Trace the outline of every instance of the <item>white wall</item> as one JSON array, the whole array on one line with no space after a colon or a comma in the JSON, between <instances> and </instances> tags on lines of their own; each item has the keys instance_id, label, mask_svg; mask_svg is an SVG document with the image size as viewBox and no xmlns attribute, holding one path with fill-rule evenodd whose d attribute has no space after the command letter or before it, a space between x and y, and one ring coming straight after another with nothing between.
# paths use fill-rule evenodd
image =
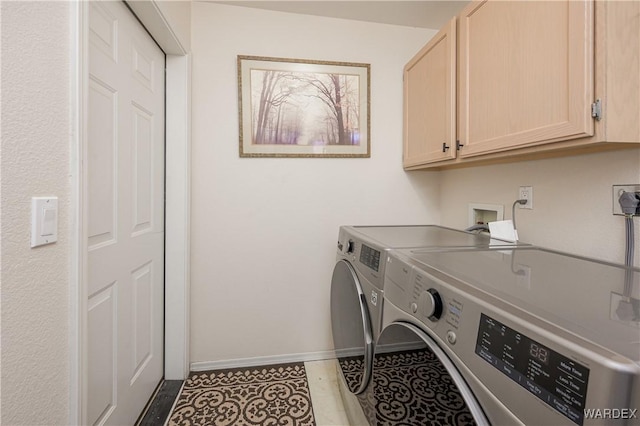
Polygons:
<instances>
[{"instance_id":1,"label":"white wall","mask_svg":"<svg viewBox=\"0 0 640 426\"><path fill-rule=\"evenodd\" d=\"M70 65L69 4L65 2L5 2L1 3L2 63L2 161L2 243L1 358L2 368L1 423L7 425L66 424L68 420L69 378L68 352L69 318L69 215ZM54 195L59 197L59 239L56 244L30 249L30 197Z\"/></svg>"},{"instance_id":2,"label":"white wall","mask_svg":"<svg viewBox=\"0 0 640 426\"><path fill-rule=\"evenodd\" d=\"M466 227L468 218L468 203L481 203L502 204L505 208L505 218L511 218L511 205L518 195L518 186L533 186L534 198L533 210L516 209L516 223L521 240L538 245L582 255L620 263L624 263L625 243L625 225L623 217L612 215L612 184L640 184L640 150L632 149L562 158L532 161L445 171L441 175L441 197L440 201L442 224L454 227ZM640 247L640 225L636 218L636 241ZM636 250L635 265L640 265L640 250Z\"/></svg>"},{"instance_id":3,"label":"white wall","mask_svg":"<svg viewBox=\"0 0 640 426\"><path fill-rule=\"evenodd\" d=\"M401 165L402 105L402 67L435 31L266 11L233 6L195 2L192 6L193 95L192 150L192 323L191 362L208 362L253 357L320 352L332 349L329 310L329 291L339 224L385 224L434 223L439 220L438 174L429 172L406 174ZM370 159L273 159L239 158L236 58L238 54L371 63L371 115L372 155Z\"/></svg>"}]
</instances>

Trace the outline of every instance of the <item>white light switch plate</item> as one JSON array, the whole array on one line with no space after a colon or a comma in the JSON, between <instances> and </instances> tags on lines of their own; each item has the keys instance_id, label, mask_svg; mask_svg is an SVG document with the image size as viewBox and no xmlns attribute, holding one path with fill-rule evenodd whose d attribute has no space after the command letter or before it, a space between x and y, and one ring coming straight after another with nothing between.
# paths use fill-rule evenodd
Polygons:
<instances>
[{"instance_id":1,"label":"white light switch plate","mask_svg":"<svg viewBox=\"0 0 640 426\"><path fill-rule=\"evenodd\" d=\"M56 242L57 238L58 212L58 197L32 197L31 222L31 248Z\"/></svg>"}]
</instances>

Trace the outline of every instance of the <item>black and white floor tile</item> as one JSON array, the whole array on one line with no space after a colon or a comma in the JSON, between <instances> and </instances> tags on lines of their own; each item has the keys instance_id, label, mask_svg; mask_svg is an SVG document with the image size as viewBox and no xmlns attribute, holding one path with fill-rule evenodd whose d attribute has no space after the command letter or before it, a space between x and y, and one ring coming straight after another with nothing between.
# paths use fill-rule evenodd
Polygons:
<instances>
[{"instance_id":1,"label":"black and white floor tile","mask_svg":"<svg viewBox=\"0 0 640 426\"><path fill-rule=\"evenodd\" d=\"M224 426L248 426L253 425L276 426L316 426L304 363L295 363L246 369L219 370L206 372L195 372L187 379L168 422L169 426L209 425Z\"/></svg>"},{"instance_id":2,"label":"black and white floor tile","mask_svg":"<svg viewBox=\"0 0 640 426\"><path fill-rule=\"evenodd\" d=\"M374 390L376 410L376 423L381 426L414 425L447 425L468 426L475 425L473 417L453 380L437 357L430 350L416 350L379 355L374 361L374 369L378 372L375 377Z\"/></svg>"},{"instance_id":3,"label":"black and white floor tile","mask_svg":"<svg viewBox=\"0 0 640 426\"><path fill-rule=\"evenodd\" d=\"M337 360L327 360L243 369L222 370L192 373L185 383L165 423L158 421L157 414L150 410L140 425L163 424L171 426L209 425L220 426L232 425L273 426L349 426L346 409L364 424L368 423L362 415L372 416L373 411L366 413L367 401L354 402L358 406L364 408L364 413L355 413L343 404L337 377ZM417 351L381 356L376 359L376 368L381 374L377 376L378 413L375 422L380 425L473 425L473 421L450 378L427 353ZM398 397L400 392L413 399L411 403L395 406L392 401ZM439 389L439 396L434 399L433 387ZM389 401L385 400L385 395L392 397Z\"/></svg>"},{"instance_id":4,"label":"black and white floor tile","mask_svg":"<svg viewBox=\"0 0 640 426\"><path fill-rule=\"evenodd\" d=\"M206 372L193 372L186 381L165 424L171 426L211 425L294 426L349 426L346 408L354 416L354 411L343 405L337 378L337 360L319 361L242 369L219 370ZM376 368L381 372L376 383L379 413L375 421L381 425L437 425L441 424L470 425L474 423L458 393L455 385L427 353L417 351L383 356L376 359ZM398 397L398 392L412 398L412 403L394 407L392 400ZM366 400L354 403L366 409ZM439 390L437 399L433 394L434 385ZM385 395L392 397L389 401L385 401ZM366 421L362 416L361 420L364 425ZM373 412L363 414L370 416Z\"/></svg>"},{"instance_id":5,"label":"black and white floor tile","mask_svg":"<svg viewBox=\"0 0 640 426\"><path fill-rule=\"evenodd\" d=\"M440 425L472 426L476 424L456 385L441 363L431 350L418 350L378 354L374 360L374 387L357 397L366 417L379 426ZM340 363L351 388L356 388L361 379L362 371L362 358L342 358Z\"/></svg>"}]
</instances>

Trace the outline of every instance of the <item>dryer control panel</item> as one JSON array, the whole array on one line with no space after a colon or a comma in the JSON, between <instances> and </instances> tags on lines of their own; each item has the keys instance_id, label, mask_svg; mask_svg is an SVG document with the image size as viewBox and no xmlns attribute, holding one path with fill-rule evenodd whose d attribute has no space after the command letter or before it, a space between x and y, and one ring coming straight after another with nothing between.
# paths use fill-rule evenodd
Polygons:
<instances>
[{"instance_id":1,"label":"dryer control panel","mask_svg":"<svg viewBox=\"0 0 640 426\"><path fill-rule=\"evenodd\" d=\"M380 264L381 252L366 245L365 243L361 245L359 261L366 266L367 266L377 272L379 271Z\"/></svg>"},{"instance_id":2,"label":"dryer control panel","mask_svg":"<svg viewBox=\"0 0 640 426\"><path fill-rule=\"evenodd\" d=\"M341 227L337 245L337 260L343 259L348 261L360 274L359 279L365 279L369 282L376 288L382 290L383 286L384 272L384 268L387 256L386 251L374 242L359 237L346 231L349 231Z\"/></svg>"},{"instance_id":3,"label":"dryer control panel","mask_svg":"<svg viewBox=\"0 0 640 426\"><path fill-rule=\"evenodd\" d=\"M578 425L583 425L587 389L589 377L589 369L507 326L483 313L481 317L475 349L475 353L491 365L541 400Z\"/></svg>"}]
</instances>

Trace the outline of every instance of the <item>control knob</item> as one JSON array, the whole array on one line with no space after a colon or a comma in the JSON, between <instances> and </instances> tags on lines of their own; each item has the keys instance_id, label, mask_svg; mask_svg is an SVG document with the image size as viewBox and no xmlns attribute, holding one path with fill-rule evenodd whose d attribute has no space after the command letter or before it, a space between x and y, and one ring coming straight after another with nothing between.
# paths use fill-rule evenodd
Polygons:
<instances>
[{"instance_id":1,"label":"control knob","mask_svg":"<svg viewBox=\"0 0 640 426\"><path fill-rule=\"evenodd\" d=\"M349 240L346 247L346 254L353 254L355 250L355 242L354 244L353 240Z\"/></svg>"},{"instance_id":2,"label":"control knob","mask_svg":"<svg viewBox=\"0 0 640 426\"><path fill-rule=\"evenodd\" d=\"M426 291L422 292L419 298L420 313L424 316L428 317L428 319L434 322L438 320L441 317L443 309L443 304L442 299L437 290L431 288Z\"/></svg>"}]
</instances>

